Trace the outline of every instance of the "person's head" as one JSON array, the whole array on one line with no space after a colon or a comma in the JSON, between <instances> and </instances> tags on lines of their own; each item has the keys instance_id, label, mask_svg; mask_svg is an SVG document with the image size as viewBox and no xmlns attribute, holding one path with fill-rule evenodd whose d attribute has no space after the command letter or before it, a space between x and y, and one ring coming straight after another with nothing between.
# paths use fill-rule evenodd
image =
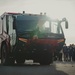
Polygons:
<instances>
[{"instance_id":1,"label":"person's head","mask_svg":"<svg viewBox=\"0 0 75 75\"><path fill-rule=\"evenodd\" d=\"M70 46L72 46L71 43Z\"/></svg>"},{"instance_id":2,"label":"person's head","mask_svg":"<svg viewBox=\"0 0 75 75\"><path fill-rule=\"evenodd\" d=\"M66 46L66 44L63 45Z\"/></svg>"}]
</instances>

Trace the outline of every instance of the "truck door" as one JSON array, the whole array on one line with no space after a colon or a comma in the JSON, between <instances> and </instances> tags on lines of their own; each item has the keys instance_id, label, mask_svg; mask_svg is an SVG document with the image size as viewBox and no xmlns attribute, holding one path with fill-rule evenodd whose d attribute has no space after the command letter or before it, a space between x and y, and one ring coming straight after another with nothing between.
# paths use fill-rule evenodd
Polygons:
<instances>
[{"instance_id":1,"label":"truck door","mask_svg":"<svg viewBox=\"0 0 75 75\"><path fill-rule=\"evenodd\" d=\"M16 32L14 28L13 30L13 19L11 15L7 17L8 21L8 33L10 37L10 42L11 46L15 45L16 41Z\"/></svg>"},{"instance_id":2,"label":"truck door","mask_svg":"<svg viewBox=\"0 0 75 75\"><path fill-rule=\"evenodd\" d=\"M0 34L2 34L2 21L0 17Z\"/></svg>"},{"instance_id":3,"label":"truck door","mask_svg":"<svg viewBox=\"0 0 75 75\"><path fill-rule=\"evenodd\" d=\"M0 17L0 58L1 56L1 45L2 39L1 41L2 33L2 21Z\"/></svg>"}]
</instances>

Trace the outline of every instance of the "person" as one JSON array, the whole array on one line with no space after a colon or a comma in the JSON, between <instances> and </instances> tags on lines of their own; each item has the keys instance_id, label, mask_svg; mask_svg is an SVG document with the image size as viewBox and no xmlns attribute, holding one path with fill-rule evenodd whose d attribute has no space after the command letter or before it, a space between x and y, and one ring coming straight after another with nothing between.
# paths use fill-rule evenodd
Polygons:
<instances>
[{"instance_id":1,"label":"person","mask_svg":"<svg viewBox=\"0 0 75 75\"><path fill-rule=\"evenodd\" d=\"M73 59L73 46L74 45L70 44L69 49L69 61L72 61Z\"/></svg>"},{"instance_id":2,"label":"person","mask_svg":"<svg viewBox=\"0 0 75 75\"><path fill-rule=\"evenodd\" d=\"M75 61L75 45L73 45L73 61Z\"/></svg>"},{"instance_id":3,"label":"person","mask_svg":"<svg viewBox=\"0 0 75 75\"><path fill-rule=\"evenodd\" d=\"M60 60L59 59L59 50L56 50L54 53L54 61Z\"/></svg>"},{"instance_id":4,"label":"person","mask_svg":"<svg viewBox=\"0 0 75 75\"><path fill-rule=\"evenodd\" d=\"M75 45L73 44L72 43L73 50L72 61L75 61Z\"/></svg>"},{"instance_id":5,"label":"person","mask_svg":"<svg viewBox=\"0 0 75 75\"><path fill-rule=\"evenodd\" d=\"M67 48L66 43L63 47L63 51L64 57L64 61L68 61L68 46Z\"/></svg>"},{"instance_id":6,"label":"person","mask_svg":"<svg viewBox=\"0 0 75 75\"><path fill-rule=\"evenodd\" d=\"M58 56L58 60L61 61L62 61L62 52L63 54L62 50L63 49L61 49Z\"/></svg>"}]
</instances>

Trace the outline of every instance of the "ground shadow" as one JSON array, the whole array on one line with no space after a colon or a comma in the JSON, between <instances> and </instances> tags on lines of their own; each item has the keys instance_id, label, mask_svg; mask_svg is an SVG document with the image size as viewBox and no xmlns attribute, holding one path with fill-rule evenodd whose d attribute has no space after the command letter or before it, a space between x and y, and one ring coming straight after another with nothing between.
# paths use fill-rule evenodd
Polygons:
<instances>
[{"instance_id":1,"label":"ground shadow","mask_svg":"<svg viewBox=\"0 0 75 75\"><path fill-rule=\"evenodd\" d=\"M16 64L13 66L0 66L0 75L68 75L68 74L62 71L56 69L56 65L52 64L53 65L44 65L40 66L39 64L26 64L16 65Z\"/></svg>"}]
</instances>

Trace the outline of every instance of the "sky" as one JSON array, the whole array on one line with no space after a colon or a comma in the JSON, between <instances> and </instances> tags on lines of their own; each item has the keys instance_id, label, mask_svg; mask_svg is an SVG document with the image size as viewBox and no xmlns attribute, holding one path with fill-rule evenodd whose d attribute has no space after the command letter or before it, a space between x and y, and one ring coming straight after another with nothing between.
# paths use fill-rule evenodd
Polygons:
<instances>
[{"instance_id":1,"label":"sky","mask_svg":"<svg viewBox=\"0 0 75 75\"><path fill-rule=\"evenodd\" d=\"M54 19L59 18L57 19L61 19L65 17L67 18L69 24L69 28L67 29L65 29L64 25L63 28L66 40L66 44L68 45L73 43L74 45L75 43L75 0L0 0L0 15L1 15L5 12L18 12L22 13L20 12L25 11L27 13L34 13L39 14L41 11L42 13L46 12L48 16Z\"/></svg>"}]
</instances>

